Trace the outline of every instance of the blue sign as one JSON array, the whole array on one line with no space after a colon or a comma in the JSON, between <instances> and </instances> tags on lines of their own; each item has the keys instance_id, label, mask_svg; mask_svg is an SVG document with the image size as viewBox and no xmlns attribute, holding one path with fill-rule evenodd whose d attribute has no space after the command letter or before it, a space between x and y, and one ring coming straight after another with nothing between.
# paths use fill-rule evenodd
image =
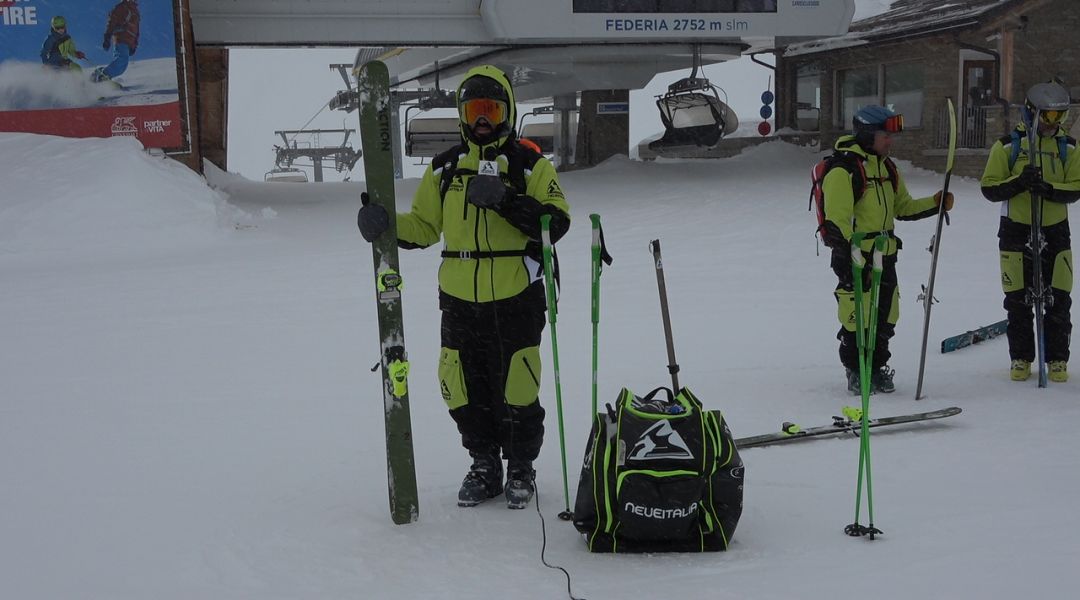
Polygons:
<instances>
[{"instance_id":1,"label":"blue sign","mask_svg":"<svg viewBox=\"0 0 1080 600\"><path fill-rule=\"evenodd\" d=\"M597 114L602 115L610 115L629 114L629 102L597 102Z\"/></svg>"}]
</instances>

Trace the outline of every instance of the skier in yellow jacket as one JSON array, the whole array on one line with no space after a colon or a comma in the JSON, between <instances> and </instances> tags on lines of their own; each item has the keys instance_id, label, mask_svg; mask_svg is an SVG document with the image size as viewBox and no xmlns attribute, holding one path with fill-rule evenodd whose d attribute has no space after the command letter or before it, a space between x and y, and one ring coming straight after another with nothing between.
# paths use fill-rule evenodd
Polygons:
<instances>
[{"instance_id":1,"label":"skier in yellow jacket","mask_svg":"<svg viewBox=\"0 0 1080 600\"><path fill-rule=\"evenodd\" d=\"M1056 382L1066 382L1072 324L1070 318L1073 265L1067 205L1080 198L1080 152L1076 152L1076 141L1067 135L1063 127L1068 114L1069 92L1053 82L1034 85L1027 95L1024 111L1025 123L1019 124L1011 134L998 140L991 149L981 182L983 194L989 201L1002 203L998 235L1004 304L1007 314L1011 380L1027 381L1037 354L1029 291L1032 287L1033 261L1030 244L1032 220L1032 192L1040 198L1042 218L1041 229L1045 244L1041 252L1042 281L1049 289L1045 306L1044 333L1048 378ZM1036 161L1031 161L1027 134L1038 113Z\"/></svg>"},{"instance_id":2,"label":"skier in yellow jacket","mask_svg":"<svg viewBox=\"0 0 1080 600\"><path fill-rule=\"evenodd\" d=\"M565 234L570 224L569 209L552 163L534 150L517 142L515 98L507 75L491 65L470 69L458 90L457 101L462 143L431 160L414 195L411 212L397 215L398 245L403 248L424 248L443 241L442 262L439 272L442 345L438 373L441 392L473 462L457 495L459 506L473 506L504 492L502 458L506 459L505 499L509 508L524 508L534 494L534 463L543 442L545 412L538 400L541 371L539 346L545 321L546 303L542 281L540 215L551 215L550 233L553 243ZM388 227L387 214L380 206L364 203L357 220L364 239L373 240Z\"/></svg>"},{"instance_id":3,"label":"skier in yellow jacket","mask_svg":"<svg viewBox=\"0 0 1080 600\"><path fill-rule=\"evenodd\" d=\"M897 251L903 246L894 233L894 220L914 220L936 216L942 193L918 199L912 198L898 170L889 157L894 137L903 131L903 116L883 106L870 105L858 109L853 119L853 134L840 137L835 143L836 165L827 172L822 184L825 214L824 242L832 248L831 266L838 278L835 294L841 327L838 333L840 359L846 370L848 389L853 394L860 393L858 350L856 345L854 288L850 241L853 232L864 232L870 235L862 244L863 253L869 261L874 235L887 235L889 239L885 255L879 295L879 314L871 374L871 387L874 392L889 393L895 391L894 372L887 364L890 357L889 341L894 334L899 315L899 294L896 270ZM949 192L945 199L945 209L950 211L954 198ZM869 289L870 269L866 269L863 290Z\"/></svg>"}]
</instances>

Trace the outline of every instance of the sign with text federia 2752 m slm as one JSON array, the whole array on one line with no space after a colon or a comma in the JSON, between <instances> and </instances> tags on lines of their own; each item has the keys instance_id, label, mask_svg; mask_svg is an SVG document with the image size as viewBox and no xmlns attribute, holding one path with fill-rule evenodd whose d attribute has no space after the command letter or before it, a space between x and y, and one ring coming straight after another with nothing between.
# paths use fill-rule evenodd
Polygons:
<instances>
[{"instance_id":1,"label":"sign with text federia 2752 m slm","mask_svg":"<svg viewBox=\"0 0 1080 600\"><path fill-rule=\"evenodd\" d=\"M137 137L145 147L177 148L183 145L180 111L173 0L0 0L0 131L41 133L71 137L100 137L123 136Z\"/></svg>"},{"instance_id":2,"label":"sign with text federia 2752 m slm","mask_svg":"<svg viewBox=\"0 0 1080 600\"><path fill-rule=\"evenodd\" d=\"M537 41L584 40L622 42L647 41L718 40L754 37L795 36L821 37L846 33L854 13L854 0L543 0L496 0L482 2L481 7L482 20L495 39L510 41Z\"/></svg>"}]
</instances>

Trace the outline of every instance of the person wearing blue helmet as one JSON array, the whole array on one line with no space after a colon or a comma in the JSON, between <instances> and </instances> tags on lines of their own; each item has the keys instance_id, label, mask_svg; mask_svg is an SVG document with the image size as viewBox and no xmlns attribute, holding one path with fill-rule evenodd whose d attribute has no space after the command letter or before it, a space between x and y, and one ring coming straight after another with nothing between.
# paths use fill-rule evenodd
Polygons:
<instances>
[{"instance_id":1,"label":"person wearing blue helmet","mask_svg":"<svg viewBox=\"0 0 1080 600\"><path fill-rule=\"evenodd\" d=\"M855 302L850 239L855 231L867 234L861 246L864 256L870 261L873 239L878 235L888 236L880 288L879 312L870 383L873 392L888 393L895 391L894 372L887 364L890 357L889 340L893 337L899 316L899 288L896 270L897 252L903 245L894 232L895 220L915 220L936 216L939 204L944 201L945 210L952 209L953 195L939 192L923 198L913 198L893 161L889 157L896 136L903 131L903 115L885 106L872 105L862 107L854 114L852 133L836 140L834 166L827 172L822 183L824 199L824 243L832 249L831 266L838 279L835 295L841 327L838 333L840 360L846 370L848 390L854 394L860 394L860 379L855 327ZM870 269L866 269L862 289L869 290Z\"/></svg>"}]
</instances>

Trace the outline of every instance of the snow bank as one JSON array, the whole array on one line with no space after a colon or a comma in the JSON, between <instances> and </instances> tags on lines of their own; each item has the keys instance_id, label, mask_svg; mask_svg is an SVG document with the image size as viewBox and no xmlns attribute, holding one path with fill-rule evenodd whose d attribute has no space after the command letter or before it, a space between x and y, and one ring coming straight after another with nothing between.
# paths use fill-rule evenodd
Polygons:
<instances>
[{"instance_id":1,"label":"snow bank","mask_svg":"<svg viewBox=\"0 0 1080 600\"><path fill-rule=\"evenodd\" d=\"M194 242L224 237L228 228L222 226L229 211L223 196L208 187L202 177L172 159L148 155L135 138L75 139L29 134L0 133L0 155L5 156L5 172L8 192L0 196L0 253L83 253L90 249L122 250L126 253L190 246Z\"/></svg>"}]
</instances>

